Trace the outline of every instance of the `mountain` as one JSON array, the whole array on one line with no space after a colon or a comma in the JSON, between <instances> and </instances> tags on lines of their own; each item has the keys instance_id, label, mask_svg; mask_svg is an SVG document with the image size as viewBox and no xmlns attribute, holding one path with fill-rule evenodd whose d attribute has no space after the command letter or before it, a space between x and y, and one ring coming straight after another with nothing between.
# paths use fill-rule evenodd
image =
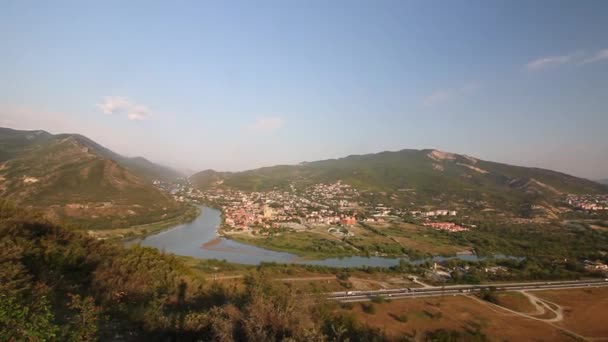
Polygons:
<instances>
[{"instance_id":1,"label":"mountain","mask_svg":"<svg viewBox=\"0 0 608 342\"><path fill-rule=\"evenodd\" d=\"M209 169L196 173L189 177L191 182L197 186L200 190L206 190L210 188L215 185L219 185L219 183L223 182L223 179L229 177L231 174L227 172L219 172Z\"/></svg>"},{"instance_id":2,"label":"mountain","mask_svg":"<svg viewBox=\"0 0 608 342\"><path fill-rule=\"evenodd\" d=\"M46 216L57 221L65 220L75 223L86 223L89 228L115 228L160 221L177 215L184 210L182 206L153 186L149 180L154 177L169 176L173 174L170 170L152 163L142 158L125 158L83 136L72 134L53 135L43 131L20 131L3 128L0 133L0 195L4 198L23 205L41 209L45 212Z\"/></svg>"},{"instance_id":3,"label":"mountain","mask_svg":"<svg viewBox=\"0 0 608 342\"><path fill-rule=\"evenodd\" d=\"M606 179L601 179L597 181L598 183L608 185L608 178Z\"/></svg>"},{"instance_id":4,"label":"mountain","mask_svg":"<svg viewBox=\"0 0 608 342\"><path fill-rule=\"evenodd\" d=\"M58 138L67 138L71 137L77 140L81 144L93 150L101 156L115 161L136 174L149 180L161 179L164 180L172 180L184 176L179 172L167 167L153 163L142 157L126 157L116 153L106 148L86 137L78 134L61 134L55 136Z\"/></svg>"},{"instance_id":5,"label":"mountain","mask_svg":"<svg viewBox=\"0 0 608 342\"><path fill-rule=\"evenodd\" d=\"M35 131L23 131L0 127L0 162L6 161L30 150L38 145L48 141L54 136L47 132L39 130Z\"/></svg>"},{"instance_id":6,"label":"mountain","mask_svg":"<svg viewBox=\"0 0 608 342\"><path fill-rule=\"evenodd\" d=\"M41 144L54 140L67 138L71 137L76 140L81 144L89 148L102 157L113 160L136 174L149 180L161 179L162 180L172 180L184 176L182 173L165 166L151 162L142 157L126 157L112 151L84 136L77 134L63 134L53 135L43 130L26 131L0 127L0 162L2 162L15 157L22 153L26 153Z\"/></svg>"},{"instance_id":7,"label":"mountain","mask_svg":"<svg viewBox=\"0 0 608 342\"><path fill-rule=\"evenodd\" d=\"M339 180L367 193L376 195L378 201L410 206L420 206L477 205L483 208L499 208L513 212L520 212L524 206L540 203L549 207L565 194L591 194L608 193L608 187L588 180L545 169L516 166L482 160L468 156L434 150L406 150L349 156L344 158L302 163L298 165L283 165L233 173L224 173L207 170L191 176L191 181L204 189L214 183L223 183L221 186L250 191L262 191L276 188L287 189L289 185L304 186L316 183L334 182Z\"/></svg>"}]
</instances>

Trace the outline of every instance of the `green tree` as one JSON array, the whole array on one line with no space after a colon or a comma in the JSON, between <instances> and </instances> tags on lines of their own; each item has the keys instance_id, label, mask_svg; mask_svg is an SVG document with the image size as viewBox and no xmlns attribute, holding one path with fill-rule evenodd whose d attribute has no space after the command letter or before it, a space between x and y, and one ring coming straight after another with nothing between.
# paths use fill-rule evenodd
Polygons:
<instances>
[{"instance_id":1,"label":"green tree","mask_svg":"<svg viewBox=\"0 0 608 342\"><path fill-rule=\"evenodd\" d=\"M93 297L86 297L84 298L79 295L68 294L70 301L67 307L74 311L74 312L71 318L71 327L68 338L73 341L87 341L94 340L97 334L99 321L101 316L101 308L95 305Z\"/></svg>"},{"instance_id":2,"label":"green tree","mask_svg":"<svg viewBox=\"0 0 608 342\"><path fill-rule=\"evenodd\" d=\"M45 296L37 297L32 300L27 302L14 297L0 294L0 340L5 341L24 341L28 340L39 341L56 341L59 329L53 322L54 317L49 304Z\"/></svg>"}]
</instances>

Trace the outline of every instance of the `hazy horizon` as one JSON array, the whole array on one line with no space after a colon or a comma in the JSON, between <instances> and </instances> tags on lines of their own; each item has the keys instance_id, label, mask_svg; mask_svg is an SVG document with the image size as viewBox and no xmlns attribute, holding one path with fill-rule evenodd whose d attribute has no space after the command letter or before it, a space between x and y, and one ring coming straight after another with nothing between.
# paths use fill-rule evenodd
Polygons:
<instances>
[{"instance_id":1,"label":"hazy horizon","mask_svg":"<svg viewBox=\"0 0 608 342\"><path fill-rule=\"evenodd\" d=\"M546 168L590 179L608 178L608 114L608 39L607 2L527 1L497 2L382 1L232 2L182 2L178 4L138 2L79 3L75 2L33 3L7 1L0 16L0 52L4 58L0 65L0 126L18 129L38 129L56 133L80 133L123 155L143 157L181 170L198 171L205 169L233 171L403 149L436 149L509 164Z\"/></svg>"}]
</instances>

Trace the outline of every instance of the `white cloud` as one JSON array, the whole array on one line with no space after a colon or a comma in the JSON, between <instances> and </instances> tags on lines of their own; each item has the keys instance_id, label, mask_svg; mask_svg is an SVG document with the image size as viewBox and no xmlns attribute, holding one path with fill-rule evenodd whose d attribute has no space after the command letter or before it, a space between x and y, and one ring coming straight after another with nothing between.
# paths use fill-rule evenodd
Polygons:
<instances>
[{"instance_id":1,"label":"white cloud","mask_svg":"<svg viewBox=\"0 0 608 342\"><path fill-rule=\"evenodd\" d=\"M583 64L591 63L596 62L607 60L608 60L608 49L604 49L597 52L593 55L587 58L583 61Z\"/></svg>"},{"instance_id":2,"label":"white cloud","mask_svg":"<svg viewBox=\"0 0 608 342\"><path fill-rule=\"evenodd\" d=\"M452 96L451 92L447 90L437 90L432 93L424 98L423 101L423 105L427 107L429 107L445 102L451 98Z\"/></svg>"},{"instance_id":3,"label":"white cloud","mask_svg":"<svg viewBox=\"0 0 608 342\"><path fill-rule=\"evenodd\" d=\"M476 83L468 83L461 86L453 88L447 89L440 89L433 92L427 96L422 100L422 106L427 107L431 107L460 98L467 96L475 92L480 86Z\"/></svg>"},{"instance_id":4,"label":"white cloud","mask_svg":"<svg viewBox=\"0 0 608 342\"><path fill-rule=\"evenodd\" d=\"M247 126L247 130L254 132L270 132L278 129L283 126L284 120L280 117L272 116L274 117L263 117L257 118L255 122Z\"/></svg>"},{"instance_id":5,"label":"white cloud","mask_svg":"<svg viewBox=\"0 0 608 342\"><path fill-rule=\"evenodd\" d=\"M102 103L97 105L102 112L106 114L121 114L126 115L128 119L133 121L140 120L144 120L150 113L149 109L145 106L140 104L135 103L128 99L124 97L116 96L108 96L103 99Z\"/></svg>"},{"instance_id":6,"label":"white cloud","mask_svg":"<svg viewBox=\"0 0 608 342\"><path fill-rule=\"evenodd\" d=\"M567 55L543 57L532 61L526 64L526 68L531 71L536 71L544 69L548 67L552 67L569 64L575 64L580 65L608 60L608 49L604 49L596 52L597 53L592 54L581 52L572 53Z\"/></svg>"},{"instance_id":7,"label":"white cloud","mask_svg":"<svg viewBox=\"0 0 608 342\"><path fill-rule=\"evenodd\" d=\"M569 62L573 61L574 57L573 55L565 55L563 56L556 56L546 57L534 60L530 62L526 65L528 70L532 70L533 71L542 69L547 67L560 65L569 63Z\"/></svg>"}]
</instances>

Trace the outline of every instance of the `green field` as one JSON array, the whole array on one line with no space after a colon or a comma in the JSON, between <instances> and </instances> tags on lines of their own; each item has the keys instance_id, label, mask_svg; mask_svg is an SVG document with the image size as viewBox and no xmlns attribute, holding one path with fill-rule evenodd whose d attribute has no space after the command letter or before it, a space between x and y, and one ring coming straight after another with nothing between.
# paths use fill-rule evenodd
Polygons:
<instances>
[{"instance_id":1,"label":"green field","mask_svg":"<svg viewBox=\"0 0 608 342\"><path fill-rule=\"evenodd\" d=\"M226 237L245 243L272 250L286 252L309 258L322 258L342 256L376 256L399 257L408 256L413 259L427 255L455 255L456 253L469 250L470 246L455 241L448 236L449 233L438 232L431 229L406 223L396 223L384 226L371 226L358 224L347 229L355 235L350 237L337 237L327 232L327 227L318 227L302 232L283 230L276 232L269 231L271 235L227 234Z\"/></svg>"}]
</instances>

